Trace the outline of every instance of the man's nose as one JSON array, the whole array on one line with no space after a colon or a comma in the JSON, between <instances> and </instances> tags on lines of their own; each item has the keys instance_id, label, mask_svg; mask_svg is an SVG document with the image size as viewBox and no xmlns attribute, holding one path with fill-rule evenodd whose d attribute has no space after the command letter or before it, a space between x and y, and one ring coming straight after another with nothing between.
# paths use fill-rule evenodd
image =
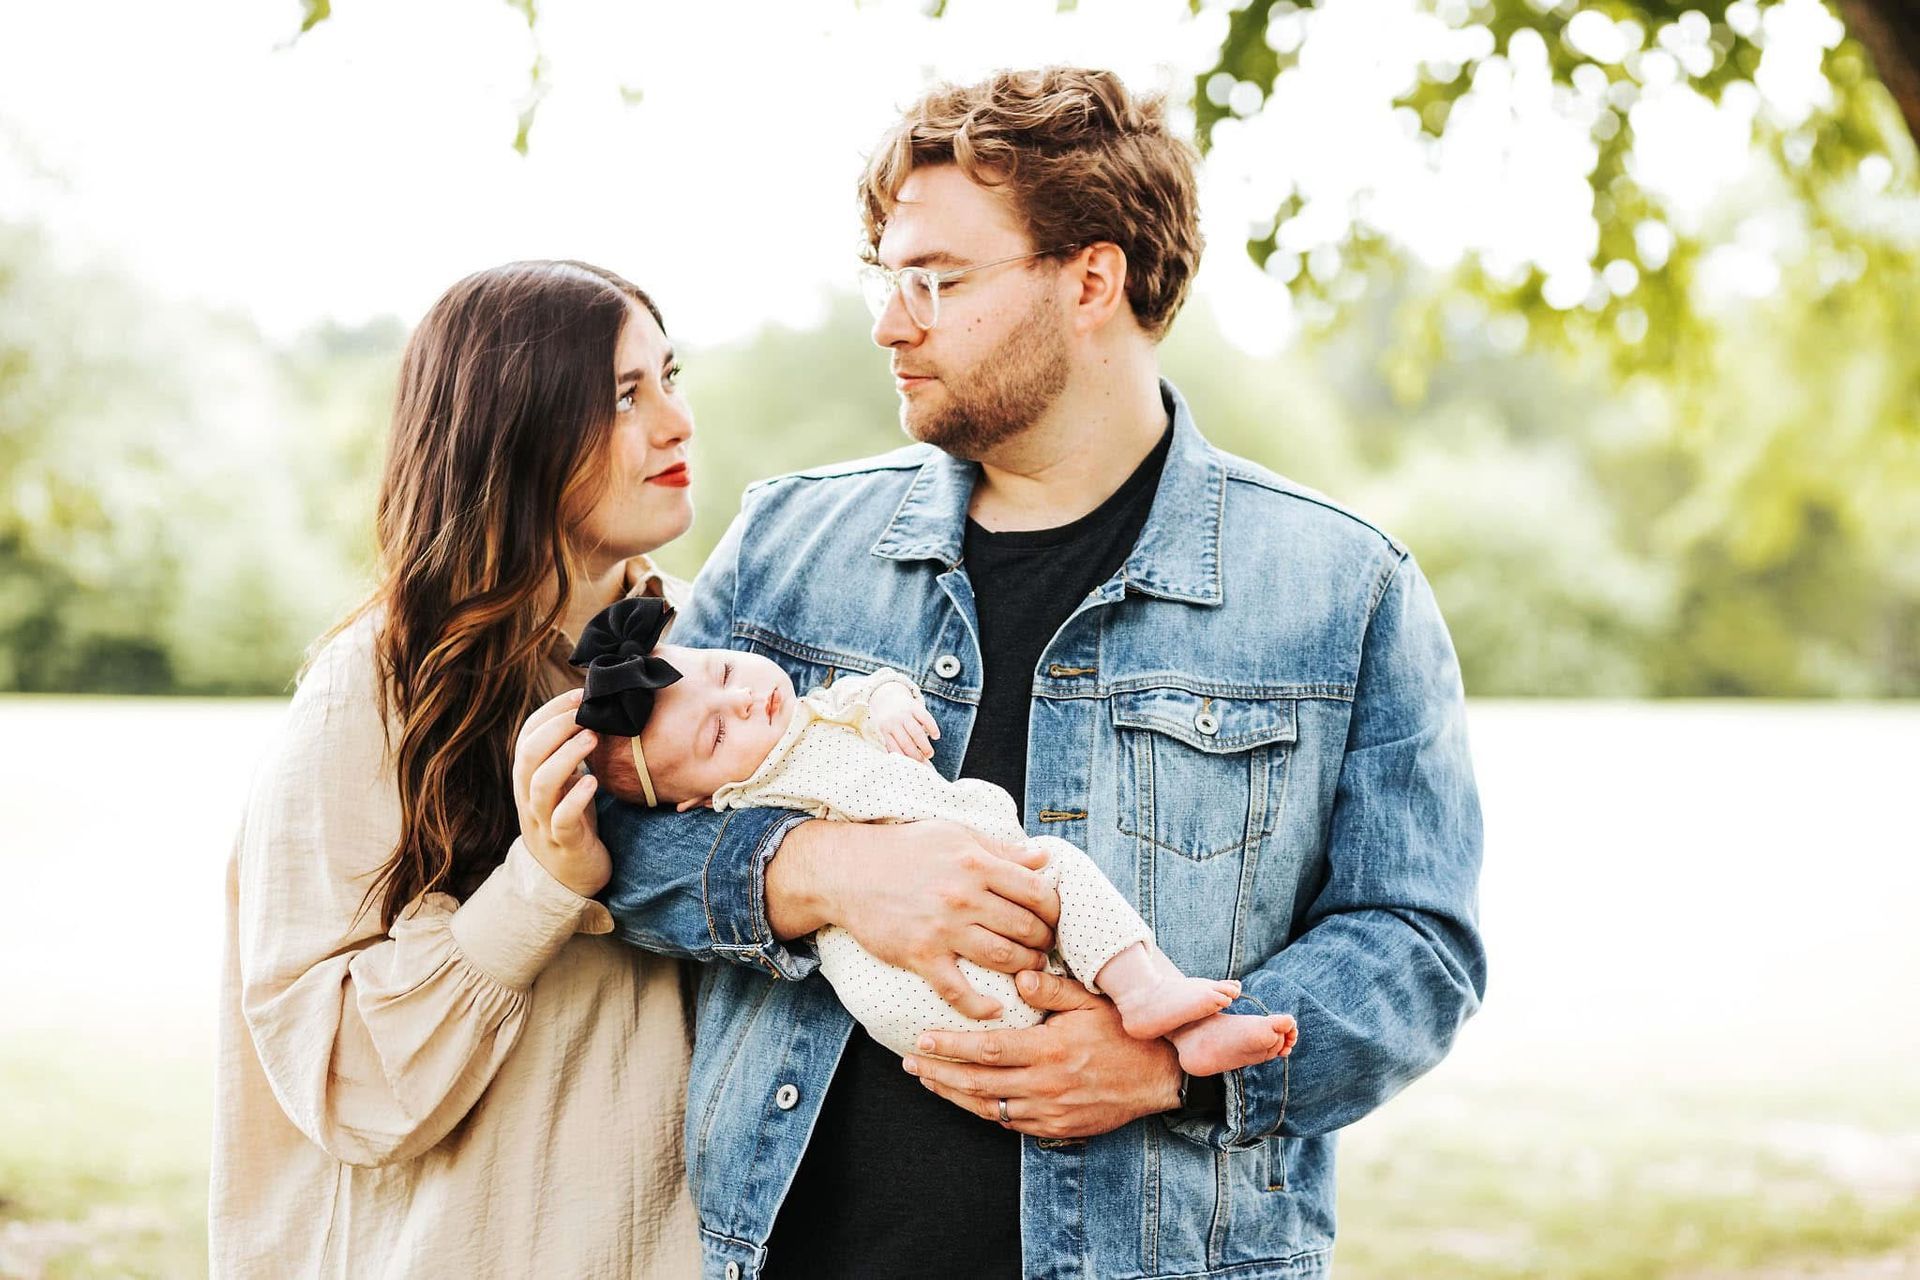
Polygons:
<instances>
[{"instance_id":1,"label":"man's nose","mask_svg":"<svg viewBox=\"0 0 1920 1280\"><path fill-rule=\"evenodd\" d=\"M886 305L875 322L871 333L872 341L881 348L911 347L919 345L928 331L922 329L910 319L900 288L895 288L889 295Z\"/></svg>"}]
</instances>

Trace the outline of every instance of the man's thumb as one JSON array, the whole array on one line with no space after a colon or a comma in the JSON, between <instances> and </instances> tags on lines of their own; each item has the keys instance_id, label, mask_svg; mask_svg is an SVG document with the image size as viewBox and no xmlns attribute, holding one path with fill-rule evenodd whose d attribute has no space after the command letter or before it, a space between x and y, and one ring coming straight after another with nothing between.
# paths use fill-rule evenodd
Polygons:
<instances>
[{"instance_id":1,"label":"man's thumb","mask_svg":"<svg viewBox=\"0 0 1920 1280\"><path fill-rule=\"evenodd\" d=\"M1016 977L1016 985L1020 995L1031 1007L1054 1012L1090 1007L1097 999L1086 987L1069 977L1035 970L1022 970Z\"/></svg>"}]
</instances>

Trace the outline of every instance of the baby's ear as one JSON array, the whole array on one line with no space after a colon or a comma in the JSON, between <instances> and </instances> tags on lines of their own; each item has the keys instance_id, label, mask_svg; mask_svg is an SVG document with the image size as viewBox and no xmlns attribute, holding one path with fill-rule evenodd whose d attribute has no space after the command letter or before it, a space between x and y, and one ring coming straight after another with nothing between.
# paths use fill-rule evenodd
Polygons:
<instances>
[{"instance_id":1,"label":"baby's ear","mask_svg":"<svg viewBox=\"0 0 1920 1280\"><path fill-rule=\"evenodd\" d=\"M676 805L676 812L685 812L696 807L712 807L712 797L708 796L683 800Z\"/></svg>"}]
</instances>

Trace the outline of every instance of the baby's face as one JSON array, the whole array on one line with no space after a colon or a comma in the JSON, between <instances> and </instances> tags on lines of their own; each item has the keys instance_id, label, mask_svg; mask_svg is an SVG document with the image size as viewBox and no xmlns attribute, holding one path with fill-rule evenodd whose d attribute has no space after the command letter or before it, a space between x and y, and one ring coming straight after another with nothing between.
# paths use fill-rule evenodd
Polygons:
<instances>
[{"instance_id":1,"label":"baby's face","mask_svg":"<svg viewBox=\"0 0 1920 1280\"><path fill-rule=\"evenodd\" d=\"M657 692L654 708L640 738L657 793L664 802L709 798L721 785L746 779L763 762L792 719L795 702L794 684L779 666L764 656L728 650L694 649L662 644L655 651L682 672L682 679Z\"/></svg>"}]
</instances>

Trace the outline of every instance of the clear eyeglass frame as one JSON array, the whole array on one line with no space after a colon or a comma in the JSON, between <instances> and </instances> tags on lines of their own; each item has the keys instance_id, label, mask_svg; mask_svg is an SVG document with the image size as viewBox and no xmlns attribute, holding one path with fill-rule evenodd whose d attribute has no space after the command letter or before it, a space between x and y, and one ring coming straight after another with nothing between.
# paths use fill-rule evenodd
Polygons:
<instances>
[{"instance_id":1,"label":"clear eyeglass frame","mask_svg":"<svg viewBox=\"0 0 1920 1280\"><path fill-rule=\"evenodd\" d=\"M950 270L938 270L915 266L893 269L878 263L865 263L859 272L862 294L875 321L883 316L895 292L899 292L909 319L922 331L931 331L938 323L940 285L989 268L1067 251L1076 246L1064 245L1009 256Z\"/></svg>"}]
</instances>

